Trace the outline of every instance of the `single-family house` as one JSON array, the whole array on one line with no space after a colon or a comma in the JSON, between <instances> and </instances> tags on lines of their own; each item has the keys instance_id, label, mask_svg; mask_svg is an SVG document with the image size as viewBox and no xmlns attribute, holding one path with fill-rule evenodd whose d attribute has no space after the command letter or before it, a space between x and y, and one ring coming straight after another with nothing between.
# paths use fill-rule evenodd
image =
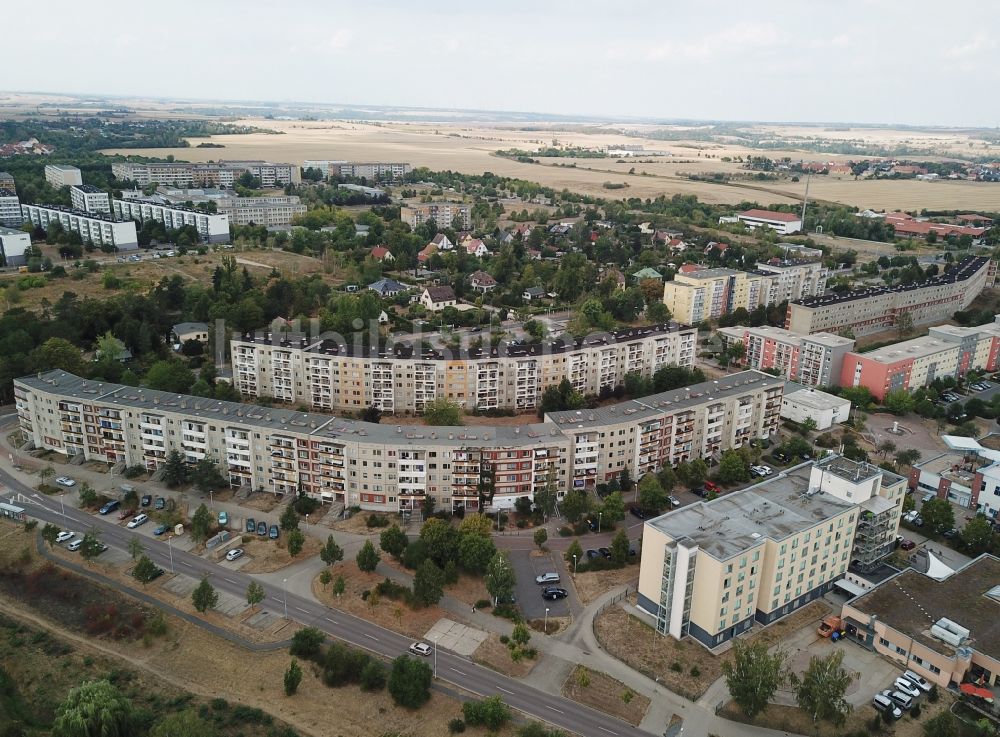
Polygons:
<instances>
[{"instance_id":1,"label":"single-family house","mask_svg":"<svg viewBox=\"0 0 1000 737\"><path fill-rule=\"evenodd\" d=\"M533 226L527 223L523 223L516 226L514 230L514 235L520 234L523 240L527 240L530 236L533 230Z\"/></svg>"},{"instance_id":2,"label":"single-family house","mask_svg":"<svg viewBox=\"0 0 1000 737\"><path fill-rule=\"evenodd\" d=\"M457 299L453 289L449 286L434 286L425 288L420 298L420 303L430 311L440 311L447 307L456 305Z\"/></svg>"},{"instance_id":3,"label":"single-family house","mask_svg":"<svg viewBox=\"0 0 1000 737\"><path fill-rule=\"evenodd\" d=\"M438 248L432 243L429 244L419 251L417 255L417 259L420 264L423 264L427 262L431 256L438 252Z\"/></svg>"},{"instance_id":4,"label":"single-family house","mask_svg":"<svg viewBox=\"0 0 1000 737\"><path fill-rule=\"evenodd\" d=\"M494 234L494 240L499 245L513 244L514 238L513 234L504 230L498 229Z\"/></svg>"},{"instance_id":5,"label":"single-family house","mask_svg":"<svg viewBox=\"0 0 1000 737\"><path fill-rule=\"evenodd\" d=\"M608 279L613 279L618 289L625 289L627 281L625 276L619 269L611 268L606 271L600 278L602 282Z\"/></svg>"},{"instance_id":6,"label":"single-family house","mask_svg":"<svg viewBox=\"0 0 1000 737\"><path fill-rule=\"evenodd\" d=\"M648 221L639 224L638 227L640 233L646 235L650 235L655 232L651 225L652 224Z\"/></svg>"},{"instance_id":7,"label":"single-family house","mask_svg":"<svg viewBox=\"0 0 1000 737\"><path fill-rule=\"evenodd\" d=\"M544 298L546 295L545 288L538 286L525 288L522 294L522 300L529 302Z\"/></svg>"},{"instance_id":8,"label":"single-family house","mask_svg":"<svg viewBox=\"0 0 1000 737\"><path fill-rule=\"evenodd\" d=\"M407 289L404 285L393 279L387 278L383 278L369 285L369 289L376 292L383 297L391 297L403 292Z\"/></svg>"},{"instance_id":9,"label":"single-family house","mask_svg":"<svg viewBox=\"0 0 1000 737\"><path fill-rule=\"evenodd\" d=\"M663 280L662 274L650 267L645 267L633 274L633 280L638 283L646 279L652 279Z\"/></svg>"},{"instance_id":10,"label":"single-family house","mask_svg":"<svg viewBox=\"0 0 1000 737\"><path fill-rule=\"evenodd\" d=\"M428 245L434 245L436 249L446 251L454 249L455 245L445 234L439 233L433 237Z\"/></svg>"},{"instance_id":11,"label":"single-family house","mask_svg":"<svg viewBox=\"0 0 1000 737\"><path fill-rule=\"evenodd\" d=\"M667 246L672 253L680 253L688 249L688 245L683 239L675 238L670 240L667 244Z\"/></svg>"},{"instance_id":12,"label":"single-family house","mask_svg":"<svg viewBox=\"0 0 1000 737\"><path fill-rule=\"evenodd\" d=\"M542 251L538 249L527 249L527 254L530 260L540 261L542 258Z\"/></svg>"},{"instance_id":13,"label":"single-family house","mask_svg":"<svg viewBox=\"0 0 1000 737\"><path fill-rule=\"evenodd\" d=\"M556 223L549 228L549 233L558 236L564 236L570 233L572 227L570 224Z\"/></svg>"},{"instance_id":14,"label":"single-family house","mask_svg":"<svg viewBox=\"0 0 1000 737\"><path fill-rule=\"evenodd\" d=\"M728 249L728 245L720 242L710 241L706 246L704 250L704 254L709 254L713 249L721 255Z\"/></svg>"},{"instance_id":15,"label":"single-family house","mask_svg":"<svg viewBox=\"0 0 1000 737\"><path fill-rule=\"evenodd\" d=\"M186 322L174 325L171 332L172 342L178 346L182 346L187 340L197 340L204 344L208 344L209 332L209 327L206 323L200 322Z\"/></svg>"},{"instance_id":16,"label":"single-family house","mask_svg":"<svg viewBox=\"0 0 1000 737\"><path fill-rule=\"evenodd\" d=\"M377 261L385 263L394 261L395 259L393 255L389 249L383 246L377 246L372 249L370 253L371 258Z\"/></svg>"},{"instance_id":17,"label":"single-family house","mask_svg":"<svg viewBox=\"0 0 1000 737\"><path fill-rule=\"evenodd\" d=\"M484 293L488 292L496 288L497 284L496 280L489 274L481 270L478 270L470 276L470 283L473 289Z\"/></svg>"},{"instance_id":18,"label":"single-family house","mask_svg":"<svg viewBox=\"0 0 1000 737\"><path fill-rule=\"evenodd\" d=\"M484 243L481 239L470 239L462 243L468 254L480 258L489 255L489 251Z\"/></svg>"}]
</instances>

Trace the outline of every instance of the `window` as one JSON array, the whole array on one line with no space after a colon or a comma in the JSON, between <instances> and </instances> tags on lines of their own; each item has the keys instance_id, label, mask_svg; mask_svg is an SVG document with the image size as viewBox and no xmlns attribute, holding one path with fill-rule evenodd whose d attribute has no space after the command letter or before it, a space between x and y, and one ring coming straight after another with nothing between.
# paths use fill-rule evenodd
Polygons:
<instances>
[{"instance_id":1,"label":"window","mask_svg":"<svg viewBox=\"0 0 1000 737\"><path fill-rule=\"evenodd\" d=\"M879 644L885 647L889 647L890 643L889 642L886 638L879 637Z\"/></svg>"}]
</instances>

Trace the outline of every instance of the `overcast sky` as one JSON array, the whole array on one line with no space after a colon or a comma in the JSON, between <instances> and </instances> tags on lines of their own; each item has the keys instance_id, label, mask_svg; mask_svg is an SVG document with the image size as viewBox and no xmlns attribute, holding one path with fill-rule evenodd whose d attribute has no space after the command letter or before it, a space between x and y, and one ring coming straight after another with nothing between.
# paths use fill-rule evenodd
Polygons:
<instances>
[{"instance_id":1,"label":"overcast sky","mask_svg":"<svg viewBox=\"0 0 1000 737\"><path fill-rule=\"evenodd\" d=\"M786 121L831 121L1000 126L1000 48L1000 3L989 0L618 0L613 2L590 0L381 0L349 3L336 0L188 0L128 1L11 0L22 7L24 26L5 36L0 89L218 99L276 100L525 111L603 116Z\"/></svg>"}]
</instances>

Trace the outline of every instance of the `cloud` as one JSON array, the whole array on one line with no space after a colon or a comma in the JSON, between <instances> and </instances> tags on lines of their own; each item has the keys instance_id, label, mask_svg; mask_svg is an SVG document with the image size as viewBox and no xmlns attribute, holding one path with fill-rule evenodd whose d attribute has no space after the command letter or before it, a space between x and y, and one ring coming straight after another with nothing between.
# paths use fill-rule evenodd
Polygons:
<instances>
[{"instance_id":1,"label":"cloud","mask_svg":"<svg viewBox=\"0 0 1000 737\"><path fill-rule=\"evenodd\" d=\"M945 48L942 55L946 58L955 59L966 59L970 57L979 55L984 52L996 48L996 41L991 38L984 33L980 32L974 36L971 40L963 44L958 45Z\"/></svg>"},{"instance_id":2,"label":"cloud","mask_svg":"<svg viewBox=\"0 0 1000 737\"><path fill-rule=\"evenodd\" d=\"M325 40L324 48L327 52L334 53L341 53L348 50L351 46L353 41L354 35L350 29L343 28L336 31Z\"/></svg>"},{"instance_id":3,"label":"cloud","mask_svg":"<svg viewBox=\"0 0 1000 737\"><path fill-rule=\"evenodd\" d=\"M699 61L721 56L733 56L749 51L776 47L782 43L782 34L772 23L749 22L735 25L719 31L706 34L699 38L688 37L680 40L667 40L646 51L645 58L649 61L673 60L686 61Z\"/></svg>"}]
</instances>

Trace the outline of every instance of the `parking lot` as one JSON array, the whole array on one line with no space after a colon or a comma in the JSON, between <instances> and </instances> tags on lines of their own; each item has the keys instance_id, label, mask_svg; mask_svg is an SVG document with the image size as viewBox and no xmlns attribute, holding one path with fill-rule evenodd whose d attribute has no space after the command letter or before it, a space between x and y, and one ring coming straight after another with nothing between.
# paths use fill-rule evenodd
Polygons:
<instances>
[{"instance_id":1,"label":"parking lot","mask_svg":"<svg viewBox=\"0 0 1000 737\"><path fill-rule=\"evenodd\" d=\"M540 557L533 557L530 550L511 550L509 556L514 569L517 581L515 596L523 614L528 619L544 619L546 607L549 609L549 616L556 617L570 616L573 607L580 609L574 590L565 567L561 561L556 561L552 552ZM541 593L544 587L535 583L535 576L552 571L560 573L560 583L550 585L566 589L569 595L566 599L549 600L543 599Z\"/></svg>"}]
</instances>

